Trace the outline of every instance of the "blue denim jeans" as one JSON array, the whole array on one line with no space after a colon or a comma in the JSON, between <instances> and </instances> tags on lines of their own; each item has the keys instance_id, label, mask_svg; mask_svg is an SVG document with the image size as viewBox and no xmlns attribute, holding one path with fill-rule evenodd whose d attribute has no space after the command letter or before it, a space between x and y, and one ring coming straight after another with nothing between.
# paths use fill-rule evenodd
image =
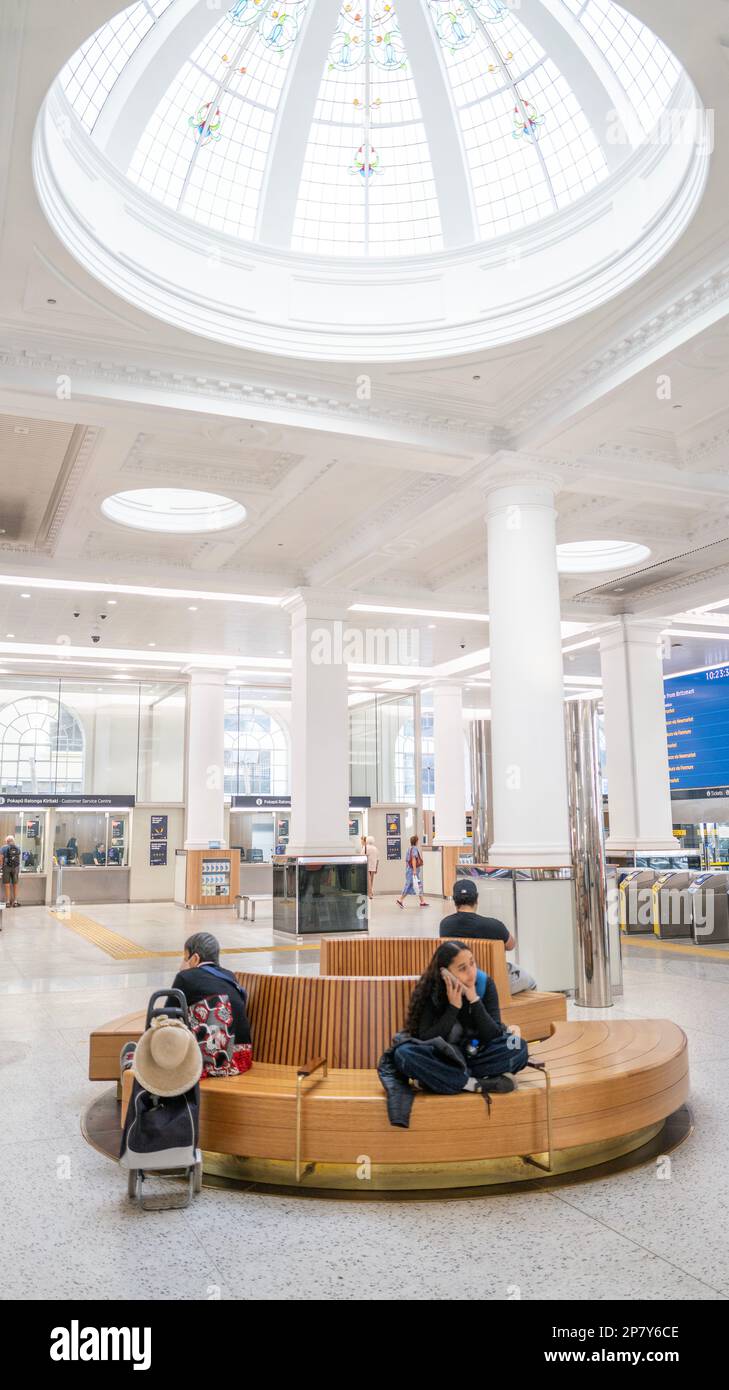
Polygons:
<instances>
[{"instance_id":1,"label":"blue denim jeans","mask_svg":"<svg viewBox=\"0 0 729 1390\"><path fill-rule=\"evenodd\" d=\"M424 1043L404 1043L395 1049L394 1059L396 1067L404 1078L417 1080L430 1091L443 1094L454 1094L463 1090L470 1075L479 1079L520 1071L528 1061L528 1045L514 1033L508 1033L490 1044L482 1046L476 1056L464 1060L461 1068L444 1060Z\"/></svg>"}]
</instances>

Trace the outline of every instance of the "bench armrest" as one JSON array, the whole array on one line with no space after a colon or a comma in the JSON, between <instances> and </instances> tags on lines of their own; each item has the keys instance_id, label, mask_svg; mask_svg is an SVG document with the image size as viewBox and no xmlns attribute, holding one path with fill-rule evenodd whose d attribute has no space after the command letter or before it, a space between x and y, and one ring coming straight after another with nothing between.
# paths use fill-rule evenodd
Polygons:
<instances>
[{"instance_id":1,"label":"bench armrest","mask_svg":"<svg viewBox=\"0 0 729 1390\"><path fill-rule=\"evenodd\" d=\"M314 1057L307 1060L303 1065L297 1068L297 1076L301 1078L306 1078L321 1068L324 1068L326 1074L327 1062L326 1056Z\"/></svg>"}]
</instances>

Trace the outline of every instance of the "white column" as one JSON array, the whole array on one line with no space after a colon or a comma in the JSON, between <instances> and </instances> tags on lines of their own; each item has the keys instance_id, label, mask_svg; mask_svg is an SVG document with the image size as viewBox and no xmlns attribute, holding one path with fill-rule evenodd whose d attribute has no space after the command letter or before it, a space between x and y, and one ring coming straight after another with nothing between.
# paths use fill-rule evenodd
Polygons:
<instances>
[{"instance_id":1,"label":"white column","mask_svg":"<svg viewBox=\"0 0 729 1390\"><path fill-rule=\"evenodd\" d=\"M673 835L663 679L661 632L665 624L622 617L601 635L601 666L603 683L610 833L606 845L609 850L634 850L659 853L679 847Z\"/></svg>"},{"instance_id":2,"label":"white column","mask_svg":"<svg viewBox=\"0 0 729 1390\"><path fill-rule=\"evenodd\" d=\"M343 650L344 627L337 608L298 597L290 605L292 624L292 790L291 834L287 853L321 855L352 854L360 849L349 837L349 746L347 666Z\"/></svg>"},{"instance_id":3,"label":"white column","mask_svg":"<svg viewBox=\"0 0 729 1390\"><path fill-rule=\"evenodd\" d=\"M539 474L492 482L487 491L488 569L490 632L492 767L494 840L488 857L495 866L549 867L570 865L563 699L563 682L554 498L560 480Z\"/></svg>"},{"instance_id":4,"label":"white column","mask_svg":"<svg viewBox=\"0 0 729 1390\"><path fill-rule=\"evenodd\" d=\"M435 781L435 843L441 845L463 845L465 838L465 766L462 691L461 686L439 683L433 686Z\"/></svg>"},{"instance_id":5,"label":"white column","mask_svg":"<svg viewBox=\"0 0 729 1390\"><path fill-rule=\"evenodd\" d=\"M224 710L225 676L223 672L194 669L191 673L188 714L186 803L187 807L187 824L185 846L189 848L207 848L212 841L225 846L224 799Z\"/></svg>"}]
</instances>

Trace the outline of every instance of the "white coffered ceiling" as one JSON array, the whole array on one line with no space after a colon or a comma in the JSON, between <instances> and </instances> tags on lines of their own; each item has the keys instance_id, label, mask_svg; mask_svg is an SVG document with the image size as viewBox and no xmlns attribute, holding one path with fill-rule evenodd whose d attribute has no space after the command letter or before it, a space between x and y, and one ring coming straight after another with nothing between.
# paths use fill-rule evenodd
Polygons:
<instances>
[{"instance_id":1,"label":"white coffered ceiling","mask_svg":"<svg viewBox=\"0 0 729 1390\"><path fill-rule=\"evenodd\" d=\"M632 0L627 6L671 44L714 116L715 148L703 204L684 237L633 290L571 323L512 345L459 358L385 366L306 363L222 346L167 325L124 303L80 266L49 229L34 190L31 150L34 125L45 93L70 52L119 7L117 0L13 0L4 6L1 98L5 138L0 163L0 574L281 597L304 585L352 601L420 608L421 662L427 668L488 648L488 626L427 616L428 610L488 613L482 483L498 457L500 467L544 460L563 478L558 505L558 540L618 538L647 544L652 554L637 574L562 578L563 616L588 627L625 611L665 618L729 596L729 72L726 60L729 8L724 0L701 0L700 11L674 0ZM79 598L81 619L73 620L73 591L35 590L29 601L8 585L0 588L0 665L13 658L13 643L38 644L38 653L15 651L15 657L52 663L48 646L88 647L89 660L134 651L181 669L183 655L228 655L234 663L288 652L287 618L278 608L200 600L119 595L97 650L88 636L99 609L96 595ZM113 491L156 485L203 487L244 503L244 524L210 539L157 536L127 530L103 518L99 504ZM706 652L729 656L729 644L708 633L672 653L671 670L706 664ZM595 645L564 665L575 676L600 673Z\"/></svg>"}]
</instances>

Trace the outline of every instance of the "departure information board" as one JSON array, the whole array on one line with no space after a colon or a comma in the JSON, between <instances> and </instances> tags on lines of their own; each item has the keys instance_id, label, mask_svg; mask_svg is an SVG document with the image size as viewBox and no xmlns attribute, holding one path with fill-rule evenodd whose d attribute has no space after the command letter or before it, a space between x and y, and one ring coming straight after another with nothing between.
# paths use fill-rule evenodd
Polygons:
<instances>
[{"instance_id":1,"label":"departure information board","mask_svg":"<svg viewBox=\"0 0 729 1390\"><path fill-rule=\"evenodd\" d=\"M729 797L729 664L687 676L667 679L664 684L671 794L673 798Z\"/></svg>"}]
</instances>

